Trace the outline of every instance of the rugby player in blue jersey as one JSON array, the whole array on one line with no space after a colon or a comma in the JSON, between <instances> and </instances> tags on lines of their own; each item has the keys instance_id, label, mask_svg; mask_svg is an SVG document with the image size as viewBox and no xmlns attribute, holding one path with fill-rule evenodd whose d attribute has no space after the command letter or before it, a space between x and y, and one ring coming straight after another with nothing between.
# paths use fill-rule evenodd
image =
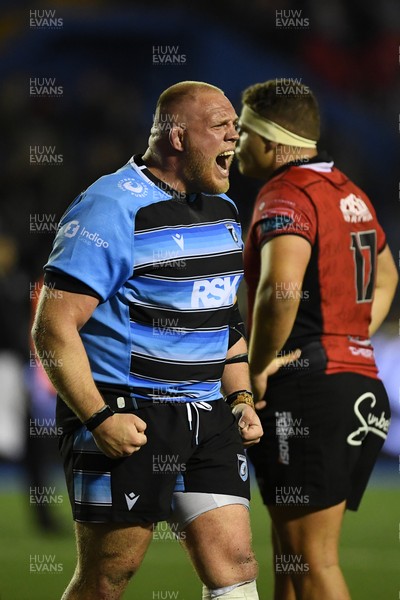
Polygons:
<instances>
[{"instance_id":1,"label":"rugby player in blue jersey","mask_svg":"<svg viewBox=\"0 0 400 600\"><path fill-rule=\"evenodd\" d=\"M243 328L235 297L242 277L242 240L237 208L227 196L229 171L238 137L236 112L221 90L201 82L181 82L164 91L157 104L147 152L135 156L117 172L100 178L74 200L63 216L45 271L45 284L32 333L39 356L58 392L57 425L64 431L59 441L76 528L78 563L63 600L120 599L132 575L138 570L152 537L154 523L168 519L183 533L184 543L203 584L203 598L256 599L257 565L252 551L248 510L249 486L245 446L258 442L263 432L252 401ZM54 287L63 294L46 293Z\"/></svg>"}]
</instances>

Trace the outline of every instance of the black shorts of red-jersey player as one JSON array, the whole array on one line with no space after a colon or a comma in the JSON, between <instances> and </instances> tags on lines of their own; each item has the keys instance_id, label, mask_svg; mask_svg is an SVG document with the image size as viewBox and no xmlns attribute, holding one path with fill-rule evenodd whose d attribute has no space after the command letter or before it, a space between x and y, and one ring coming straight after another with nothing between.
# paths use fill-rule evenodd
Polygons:
<instances>
[{"instance_id":1,"label":"black shorts of red-jersey player","mask_svg":"<svg viewBox=\"0 0 400 600\"><path fill-rule=\"evenodd\" d=\"M389 425L390 411L388 399L384 386L380 380L353 373L340 373L328 375L320 371L316 373L288 376L284 382L270 384L268 389L267 407L259 413L264 432L259 445L248 449L248 455L255 468L256 477L265 505L296 506L325 508L336 505L345 500L348 509L357 511L379 451L384 443Z\"/></svg>"}]
</instances>

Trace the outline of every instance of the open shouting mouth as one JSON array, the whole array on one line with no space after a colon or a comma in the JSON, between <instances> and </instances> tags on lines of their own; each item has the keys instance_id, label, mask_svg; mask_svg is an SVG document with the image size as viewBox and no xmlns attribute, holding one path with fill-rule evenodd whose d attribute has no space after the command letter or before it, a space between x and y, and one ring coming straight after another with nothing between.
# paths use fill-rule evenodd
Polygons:
<instances>
[{"instance_id":1,"label":"open shouting mouth","mask_svg":"<svg viewBox=\"0 0 400 600\"><path fill-rule=\"evenodd\" d=\"M229 177L229 171L233 158L234 154L233 150L223 152L216 157L216 164L219 170L223 177Z\"/></svg>"}]
</instances>

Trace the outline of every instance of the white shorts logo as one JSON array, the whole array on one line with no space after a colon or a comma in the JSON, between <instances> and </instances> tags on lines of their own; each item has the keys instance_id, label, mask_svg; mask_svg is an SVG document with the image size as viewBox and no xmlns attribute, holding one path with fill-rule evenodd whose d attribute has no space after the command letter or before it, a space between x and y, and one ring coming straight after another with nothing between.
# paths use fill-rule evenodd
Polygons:
<instances>
[{"instance_id":1,"label":"white shorts logo","mask_svg":"<svg viewBox=\"0 0 400 600\"><path fill-rule=\"evenodd\" d=\"M247 461L246 456L241 454L237 454L238 462L238 471L240 478L245 482L248 478L248 472Z\"/></svg>"},{"instance_id":2,"label":"white shorts logo","mask_svg":"<svg viewBox=\"0 0 400 600\"><path fill-rule=\"evenodd\" d=\"M135 495L135 493L133 492L131 492L128 494L125 493L125 498L127 505L129 512L140 498L140 495Z\"/></svg>"},{"instance_id":3,"label":"white shorts logo","mask_svg":"<svg viewBox=\"0 0 400 600\"><path fill-rule=\"evenodd\" d=\"M360 396L356 401L354 405L354 412L360 422L360 427L348 435L347 439L347 443L354 446L357 446L361 445L368 432L374 433L380 437L386 440L388 429L389 429L390 419L386 419L384 410L379 417L370 411L366 419L361 413L359 407L361 403L368 399L370 400L370 407L373 408L376 403L376 398L374 394L367 392Z\"/></svg>"},{"instance_id":4,"label":"white shorts logo","mask_svg":"<svg viewBox=\"0 0 400 600\"><path fill-rule=\"evenodd\" d=\"M198 280L193 283L193 286L191 300L191 308L214 308L231 304L233 304L236 296L236 289L240 280L240 276L238 275L230 278L230 276L214 278L210 280L206 279Z\"/></svg>"}]
</instances>

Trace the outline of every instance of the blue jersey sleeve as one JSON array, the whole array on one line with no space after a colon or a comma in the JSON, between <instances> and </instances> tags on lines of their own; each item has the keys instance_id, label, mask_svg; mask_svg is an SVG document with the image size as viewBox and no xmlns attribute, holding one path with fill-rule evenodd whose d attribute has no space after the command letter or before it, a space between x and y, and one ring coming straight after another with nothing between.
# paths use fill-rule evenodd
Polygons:
<instances>
[{"instance_id":1,"label":"blue jersey sleeve","mask_svg":"<svg viewBox=\"0 0 400 600\"><path fill-rule=\"evenodd\" d=\"M45 270L59 272L75 278L93 289L104 302L113 296L133 273L133 246L134 214L126 205L112 197L94 193L84 194L76 200L62 217L49 259L45 266Z\"/></svg>"}]
</instances>

